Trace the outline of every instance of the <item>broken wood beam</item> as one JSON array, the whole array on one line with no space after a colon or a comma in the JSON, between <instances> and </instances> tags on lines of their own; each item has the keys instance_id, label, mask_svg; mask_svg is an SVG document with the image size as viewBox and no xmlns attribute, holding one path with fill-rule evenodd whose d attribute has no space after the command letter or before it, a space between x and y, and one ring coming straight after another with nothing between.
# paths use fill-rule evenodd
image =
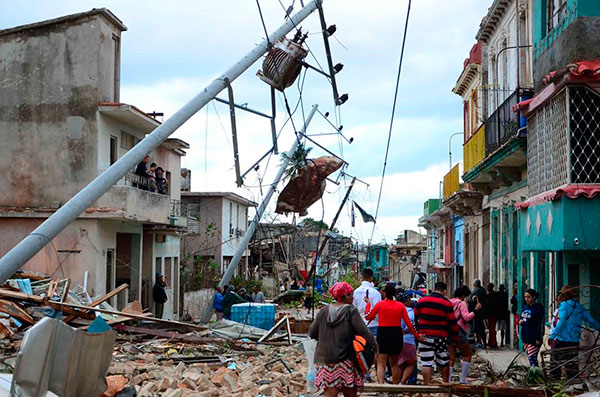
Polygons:
<instances>
[{"instance_id":1,"label":"broken wood beam","mask_svg":"<svg viewBox=\"0 0 600 397\"><path fill-rule=\"evenodd\" d=\"M508 397L512 396L529 397L545 397L547 393L543 390L537 390L529 388L515 388L499 386L479 385L472 385L452 384L452 394L461 396L466 395L485 395L491 397Z\"/></svg>"},{"instance_id":2,"label":"broken wood beam","mask_svg":"<svg viewBox=\"0 0 600 397\"><path fill-rule=\"evenodd\" d=\"M117 311L103 309L97 308L93 308L93 309L88 306L77 305L65 303L61 303L60 306L68 307L77 309L94 310L92 311L124 317L128 317L132 319L136 319L149 321L166 324L179 326L183 326L195 329L206 330L206 327L190 323L185 323L177 321L166 320L148 316L130 313L125 313Z\"/></svg>"},{"instance_id":3,"label":"broken wood beam","mask_svg":"<svg viewBox=\"0 0 600 397\"><path fill-rule=\"evenodd\" d=\"M46 303L49 307L57 311L68 314L67 320L71 321L71 316L88 320L94 320L96 317L95 313L84 310L78 310L69 306L68 304L58 301L54 301L49 300Z\"/></svg>"},{"instance_id":4,"label":"broken wood beam","mask_svg":"<svg viewBox=\"0 0 600 397\"><path fill-rule=\"evenodd\" d=\"M366 383L360 390L365 392L392 393L424 393L422 394L431 393L450 393L450 385L406 385L386 384L370 383Z\"/></svg>"},{"instance_id":5,"label":"broken wood beam","mask_svg":"<svg viewBox=\"0 0 600 397\"><path fill-rule=\"evenodd\" d=\"M19 300L36 303L44 303L44 298L40 296L36 295L30 295L25 293L8 290L9 289L0 288L0 297Z\"/></svg>"},{"instance_id":6,"label":"broken wood beam","mask_svg":"<svg viewBox=\"0 0 600 397\"><path fill-rule=\"evenodd\" d=\"M257 341L257 343L262 343L270 339L275 333L275 332L285 324L286 324L286 331L288 334L288 344L292 345L291 335L288 316L285 316L279 320L270 330Z\"/></svg>"},{"instance_id":7,"label":"broken wood beam","mask_svg":"<svg viewBox=\"0 0 600 397\"><path fill-rule=\"evenodd\" d=\"M126 283L120 285L116 288L109 292L103 296L91 302L88 306L90 307L94 307L110 299L125 289L130 285Z\"/></svg>"},{"instance_id":8,"label":"broken wood beam","mask_svg":"<svg viewBox=\"0 0 600 397\"><path fill-rule=\"evenodd\" d=\"M33 317L30 316L21 306L14 302L6 300L0 300L0 311L22 322L32 325L36 322Z\"/></svg>"},{"instance_id":9,"label":"broken wood beam","mask_svg":"<svg viewBox=\"0 0 600 397\"><path fill-rule=\"evenodd\" d=\"M71 279L69 278L68 278L65 285L63 290L61 302L65 302L68 296L70 288L71 283Z\"/></svg>"},{"instance_id":10,"label":"broken wood beam","mask_svg":"<svg viewBox=\"0 0 600 397\"><path fill-rule=\"evenodd\" d=\"M113 328L118 331L154 336L190 343L233 343L226 339L219 338L203 337L192 335L181 334L173 331L165 331L141 327L129 326L120 324L113 327ZM248 343L234 341L233 346L243 346L243 348L249 352L257 351L248 347Z\"/></svg>"}]
</instances>

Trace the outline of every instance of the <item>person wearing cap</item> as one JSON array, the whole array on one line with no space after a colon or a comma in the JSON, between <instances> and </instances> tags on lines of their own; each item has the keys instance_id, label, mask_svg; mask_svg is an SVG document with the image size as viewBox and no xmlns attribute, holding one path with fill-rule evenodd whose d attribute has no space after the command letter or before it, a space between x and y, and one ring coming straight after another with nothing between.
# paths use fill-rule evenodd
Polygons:
<instances>
[{"instance_id":1,"label":"person wearing cap","mask_svg":"<svg viewBox=\"0 0 600 397\"><path fill-rule=\"evenodd\" d=\"M154 315L157 318L162 318L164 309L164 304L167 300L167 296L165 291L166 285L164 280L164 276L160 273L156 273L156 280L153 289Z\"/></svg>"},{"instance_id":2,"label":"person wearing cap","mask_svg":"<svg viewBox=\"0 0 600 397\"><path fill-rule=\"evenodd\" d=\"M414 373L417 365L417 350L415 337L411 334L407 324L403 319L402 323L403 335L403 345L398 362L399 367L401 371L401 384L408 384ZM413 301L412 295L411 295L403 291L397 294L396 299L405 305L406 309L411 325L415 328L414 307L416 299Z\"/></svg>"},{"instance_id":3,"label":"person wearing cap","mask_svg":"<svg viewBox=\"0 0 600 397\"><path fill-rule=\"evenodd\" d=\"M419 335L410 321L406 308L403 303L396 301L396 289L394 283L389 283L384 287L385 299L376 304L365 317L368 321L374 319L376 315L379 315L379 322L377 334L377 343L379 347L379 353L377 357L377 377L378 383L385 383L385 370L389 361L391 369L393 383L398 384L401 380L401 374L398 365L401 353L403 349L403 321L407 326L409 331L418 341L424 341L423 337Z\"/></svg>"},{"instance_id":4,"label":"person wearing cap","mask_svg":"<svg viewBox=\"0 0 600 397\"><path fill-rule=\"evenodd\" d=\"M336 396L341 392L346 396L357 396L356 388L364 385L364 379L352 360L353 353L350 348L355 335L360 335L372 346L376 345L375 339L366 326L357 308L352 305L354 289L346 282L338 282L332 286L328 293L337 301L320 309L308 332L309 337L318 340L314 358L316 371L315 386L320 389L324 389L323 396Z\"/></svg>"}]
</instances>

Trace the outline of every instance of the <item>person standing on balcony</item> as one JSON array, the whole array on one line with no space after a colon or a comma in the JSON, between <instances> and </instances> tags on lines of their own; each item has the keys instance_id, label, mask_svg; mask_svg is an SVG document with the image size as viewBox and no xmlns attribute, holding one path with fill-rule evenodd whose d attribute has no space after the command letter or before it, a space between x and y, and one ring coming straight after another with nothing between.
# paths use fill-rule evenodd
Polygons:
<instances>
[{"instance_id":1,"label":"person standing on balcony","mask_svg":"<svg viewBox=\"0 0 600 397\"><path fill-rule=\"evenodd\" d=\"M157 192L160 194L164 194L164 195L168 194L168 182L166 178L164 178L164 170L161 166L156 169L156 176Z\"/></svg>"},{"instance_id":2,"label":"person standing on balcony","mask_svg":"<svg viewBox=\"0 0 600 397\"><path fill-rule=\"evenodd\" d=\"M155 318L162 318L164 309L164 304L167 300L167 297L165 289L166 288L166 284L164 280L164 276L160 273L156 273L156 280L153 289L154 314Z\"/></svg>"},{"instance_id":3,"label":"person standing on balcony","mask_svg":"<svg viewBox=\"0 0 600 397\"><path fill-rule=\"evenodd\" d=\"M147 154L143 159L137 166L134 174L140 177L140 181L135 183L134 182L134 186L144 190L148 190L149 185L148 180L149 176L148 175L148 170L147 165L150 159L150 158Z\"/></svg>"},{"instance_id":4,"label":"person standing on balcony","mask_svg":"<svg viewBox=\"0 0 600 397\"><path fill-rule=\"evenodd\" d=\"M153 163L150 164L150 168L148 169L147 174L149 181L149 190L152 192L157 192L156 175L157 164L153 162Z\"/></svg>"}]
</instances>

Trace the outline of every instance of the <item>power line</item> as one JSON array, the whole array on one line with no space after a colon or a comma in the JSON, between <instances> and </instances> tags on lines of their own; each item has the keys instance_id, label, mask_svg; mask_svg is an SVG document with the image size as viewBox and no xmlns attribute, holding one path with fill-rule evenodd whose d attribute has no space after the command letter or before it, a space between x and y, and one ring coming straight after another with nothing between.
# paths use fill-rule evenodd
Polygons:
<instances>
[{"instance_id":1,"label":"power line","mask_svg":"<svg viewBox=\"0 0 600 397\"><path fill-rule=\"evenodd\" d=\"M376 212L374 217L376 221L378 214L382 192L384 179L386 170L390 144L397 100L400 79L403 61L406 40L412 0L409 0L406 18L403 38L400 57L397 76L390 124L383 167L381 181L377 203ZM374 222L369 243L371 242L375 229L376 222L375 222Z\"/></svg>"}]
</instances>

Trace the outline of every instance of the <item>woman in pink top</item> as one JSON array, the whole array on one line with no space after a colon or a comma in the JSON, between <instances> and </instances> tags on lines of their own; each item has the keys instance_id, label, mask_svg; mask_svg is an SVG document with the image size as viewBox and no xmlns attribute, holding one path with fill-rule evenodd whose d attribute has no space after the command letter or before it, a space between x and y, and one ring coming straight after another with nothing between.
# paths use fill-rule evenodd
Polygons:
<instances>
[{"instance_id":1,"label":"woman in pink top","mask_svg":"<svg viewBox=\"0 0 600 397\"><path fill-rule=\"evenodd\" d=\"M467 338L468 330L468 323L474 318L475 314L474 312L469 313L465 300L471 295L471 291L465 285L455 290L453 299L451 299L454 309L454 313L457 320L459 337L459 342L455 343L451 342L449 345L450 361L450 374L449 378L451 383L453 368L456 358L456 352L457 346L463 357L461 368L460 383L462 384L466 383L466 379L472 356L472 352ZM479 302L474 310L481 310L482 306Z\"/></svg>"}]
</instances>

